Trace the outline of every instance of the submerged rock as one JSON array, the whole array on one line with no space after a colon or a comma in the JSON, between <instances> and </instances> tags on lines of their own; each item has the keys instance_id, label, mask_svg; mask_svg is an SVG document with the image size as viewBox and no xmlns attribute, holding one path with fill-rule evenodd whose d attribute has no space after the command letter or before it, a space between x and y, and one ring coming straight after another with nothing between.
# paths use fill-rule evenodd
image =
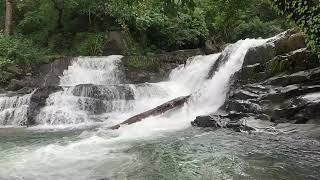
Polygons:
<instances>
[{"instance_id":1,"label":"submerged rock","mask_svg":"<svg viewBox=\"0 0 320 180\"><path fill-rule=\"evenodd\" d=\"M256 129L247 126L242 123L241 119L247 115L241 114L230 114L228 115L221 115L201 116L197 116L195 120L191 122L192 126L206 128L226 128L231 129L237 132L246 131L253 131Z\"/></svg>"}]
</instances>

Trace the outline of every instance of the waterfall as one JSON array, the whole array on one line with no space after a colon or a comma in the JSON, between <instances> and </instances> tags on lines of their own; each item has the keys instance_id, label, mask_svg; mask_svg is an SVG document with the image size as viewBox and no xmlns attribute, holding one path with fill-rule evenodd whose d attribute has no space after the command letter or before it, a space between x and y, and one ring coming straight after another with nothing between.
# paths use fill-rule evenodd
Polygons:
<instances>
[{"instance_id":1,"label":"waterfall","mask_svg":"<svg viewBox=\"0 0 320 180\"><path fill-rule=\"evenodd\" d=\"M70 126L102 123L105 127L113 125L135 115L146 111L175 98L191 94L191 100L184 106L178 110L156 117L149 117L153 120L146 124L150 130L164 125L163 129L169 128L183 128L189 126L189 122L199 115L203 115L214 113L224 103L232 75L241 69L247 50L251 47L262 45L267 42L267 39L256 40L248 39L239 41L234 44L229 46L221 53L203 56L196 56L188 60L186 64L173 69L167 81L156 83L132 84L123 84L125 78L121 62L122 56L94 57L80 57L74 60L73 62L60 78L60 85L64 90L52 94L47 98L46 106L42 108L36 119L36 123L40 125L51 126ZM27 111L31 95L10 97L0 96L0 123L3 125L23 125L27 120ZM208 78L212 68L222 55L225 59L216 69L213 76Z\"/></svg>"},{"instance_id":2,"label":"waterfall","mask_svg":"<svg viewBox=\"0 0 320 180\"><path fill-rule=\"evenodd\" d=\"M0 95L0 125L22 125L26 124L27 120L27 116L28 106L30 102L31 93L26 95L22 96L12 96Z\"/></svg>"}]
</instances>

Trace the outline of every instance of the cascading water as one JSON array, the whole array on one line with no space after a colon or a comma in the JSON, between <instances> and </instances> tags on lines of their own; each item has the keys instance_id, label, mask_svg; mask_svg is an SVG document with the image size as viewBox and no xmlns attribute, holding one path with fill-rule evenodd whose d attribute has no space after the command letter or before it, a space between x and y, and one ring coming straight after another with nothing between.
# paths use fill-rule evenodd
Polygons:
<instances>
[{"instance_id":1,"label":"cascading water","mask_svg":"<svg viewBox=\"0 0 320 180\"><path fill-rule=\"evenodd\" d=\"M26 94L28 95L20 96L12 96L0 95L0 126L3 125L10 126L18 125L22 125L26 124L27 118L27 114L28 108L30 101L31 94Z\"/></svg>"},{"instance_id":2,"label":"cascading water","mask_svg":"<svg viewBox=\"0 0 320 180\"><path fill-rule=\"evenodd\" d=\"M202 179L269 179L260 176L259 169L272 172L271 177L279 177L279 179L292 179L311 172L316 172L315 160L317 156L305 156L296 151L292 154L288 154L287 148L305 147L312 155L314 142L305 142L301 145L292 139L287 147L281 147L285 142L270 139L263 136L257 136L253 139L248 135L238 136L222 131L200 134L194 129L185 135L185 131L178 131L190 127L190 123L196 116L214 113L224 103L232 75L241 69L244 57L249 48L264 44L267 40L242 40L228 47L222 54L227 57L226 61L220 65L212 77L208 79L208 74L221 54L217 54L205 56L197 56L189 60L186 65L182 65L172 71L168 81L157 83L133 84L122 84L121 56L115 56L96 58L83 57L78 59L65 71L60 83L64 90L53 94L48 98L46 107L42 109L37 119L39 125L49 125L52 129L59 125L69 125L95 123L101 123L98 129L85 131L61 131L50 133L37 132L37 127L21 135L16 130L5 132L13 135L11 141L26 142L25 144L14 146L6 140L0 139L0 179L10 180L15 179L34 180L43 179L75 179L79 180L96 179ZM191 94L191 100L181 108L172 110L159 116L149 117L142 121L132 125L124 126L117 130L111 130L107 128L139 113L143 112L174 98ZM274 167L287 165L295 168L291 161L284 163L282 158L293 160L298 157L303 164L298 165L308 167L292 175L281 168L276 172ZM277 156L280 160L269 157L273 149L278 147ZM267 169L263 165L275 163L275 166ZM265 143L269 143L270 147L265 147ZM260 151L257 147L263 147ZM249 159L256 156L259 158Z\"/></svg>"}]
</instances>

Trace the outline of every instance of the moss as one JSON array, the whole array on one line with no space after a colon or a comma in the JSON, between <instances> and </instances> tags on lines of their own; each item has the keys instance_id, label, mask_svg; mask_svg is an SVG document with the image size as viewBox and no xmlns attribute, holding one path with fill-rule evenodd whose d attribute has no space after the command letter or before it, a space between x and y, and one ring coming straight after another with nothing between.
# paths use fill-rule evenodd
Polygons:
<instances>
[{"instance_id":1,"label":"moss","mask_svg":"<svg viewBox=\"0 0 320 180\"><path fill-rule=\"evenodd\" d=\"M290 69L289 66L289 60L287 58L283 59L281 58L283 57L277 57L267 63L266 65L267 75L270 76L271 76L285 72L289 69Z\"/></svg>"},{"instance_id":2,"label":"moss","mask_svg":"<svg viewBox=\"0 0 320 180\"><path fill-rule=\"evenodd\" d=\"M145 70L158 71L161 66L161 62L155 58L151 56L129 56L131 57L127 57L126 62L127 60L127 66L129 69L140 70Z\"/></svg>"},{"instance_id":3,"label":"moss","mask_svg":"<svg viewBox=\"0 0 320 180\"><path fill-rule=\"evenodd\" d=\"M42 57L43 61L41 62L45 63L49 63L55 60L64 58L67 56L59 54L55 54L53 55L47 55Z\"/></svg>"}]
</instances>

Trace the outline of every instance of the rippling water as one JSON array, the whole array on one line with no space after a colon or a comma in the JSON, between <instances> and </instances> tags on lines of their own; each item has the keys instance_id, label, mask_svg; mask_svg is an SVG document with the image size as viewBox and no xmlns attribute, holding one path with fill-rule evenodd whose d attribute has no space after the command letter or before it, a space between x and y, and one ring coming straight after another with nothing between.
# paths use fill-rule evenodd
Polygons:
<instances>
[{"instance_id":1,"label":"rippling water","mask_svg":"<svg viewBox=\"0 0 320 180\"><path fill-rule=\"evenodd\" d=\"M106 179L144 179L148 180L169 179L263 179L320 179L320 145L319 141L294 136L274 135L260 133L256 134L235 133L228 130L207 131L194 129L189 129L174 133L170 133L154 139L139 139L128 141L114 141L117 137L105 132L98 134L94 131L83 130L65 131L52 131L17 129L0 129L0 179L22 179L26 180L43 179L95 179L99 180Z\"/></svg>"},{"instance_id":2,"label":"rippling water","mask_svg":"<svg viewBox=\"0 0 320 180\"><path fill-rule=\"evenodd\" d=\"M249 134L232 132L227 130L208 131L191 128L190 122L200 115L206 115L217 111L224 104L232 75L241 69L245 55L249 48L266 44L268 39L253 40L247 39L228 46L224 52L207 56L197 56L189 60L186 66L182 65L172 71L169 80L157 83L135 84L123 85L121 80L123 75L120 66L121 56L98 57L100 58L84 57L78 58L64 73L60 81L65 90L50 95L45 106L37 117L38 126L30 128L8 128L8 125L17 127L25 122L29 103L29 95L20 97L1 96L0 113L0 147L0 180L145 180L184 180L247 179L257 180L282 179L320 179L319 169L320 165L320 145L318 141L294 136L277 135L264 133ZM181 107L160 115L147 118L140 122L113 131L107 128L139 113L144 112L172 99L191 94L190 101ZM226 61L216 70L212 78L208 79L208 72L221 55L226 57ZM131 98L122 97L123 86L132 94ZM75 88L83 87L81 93L74 93ZM108 95L102 101L100 95ZM85 88L92 88L88 92ZM293 132L294 128L288 131Z\"/></svg>"}]
</instances>

